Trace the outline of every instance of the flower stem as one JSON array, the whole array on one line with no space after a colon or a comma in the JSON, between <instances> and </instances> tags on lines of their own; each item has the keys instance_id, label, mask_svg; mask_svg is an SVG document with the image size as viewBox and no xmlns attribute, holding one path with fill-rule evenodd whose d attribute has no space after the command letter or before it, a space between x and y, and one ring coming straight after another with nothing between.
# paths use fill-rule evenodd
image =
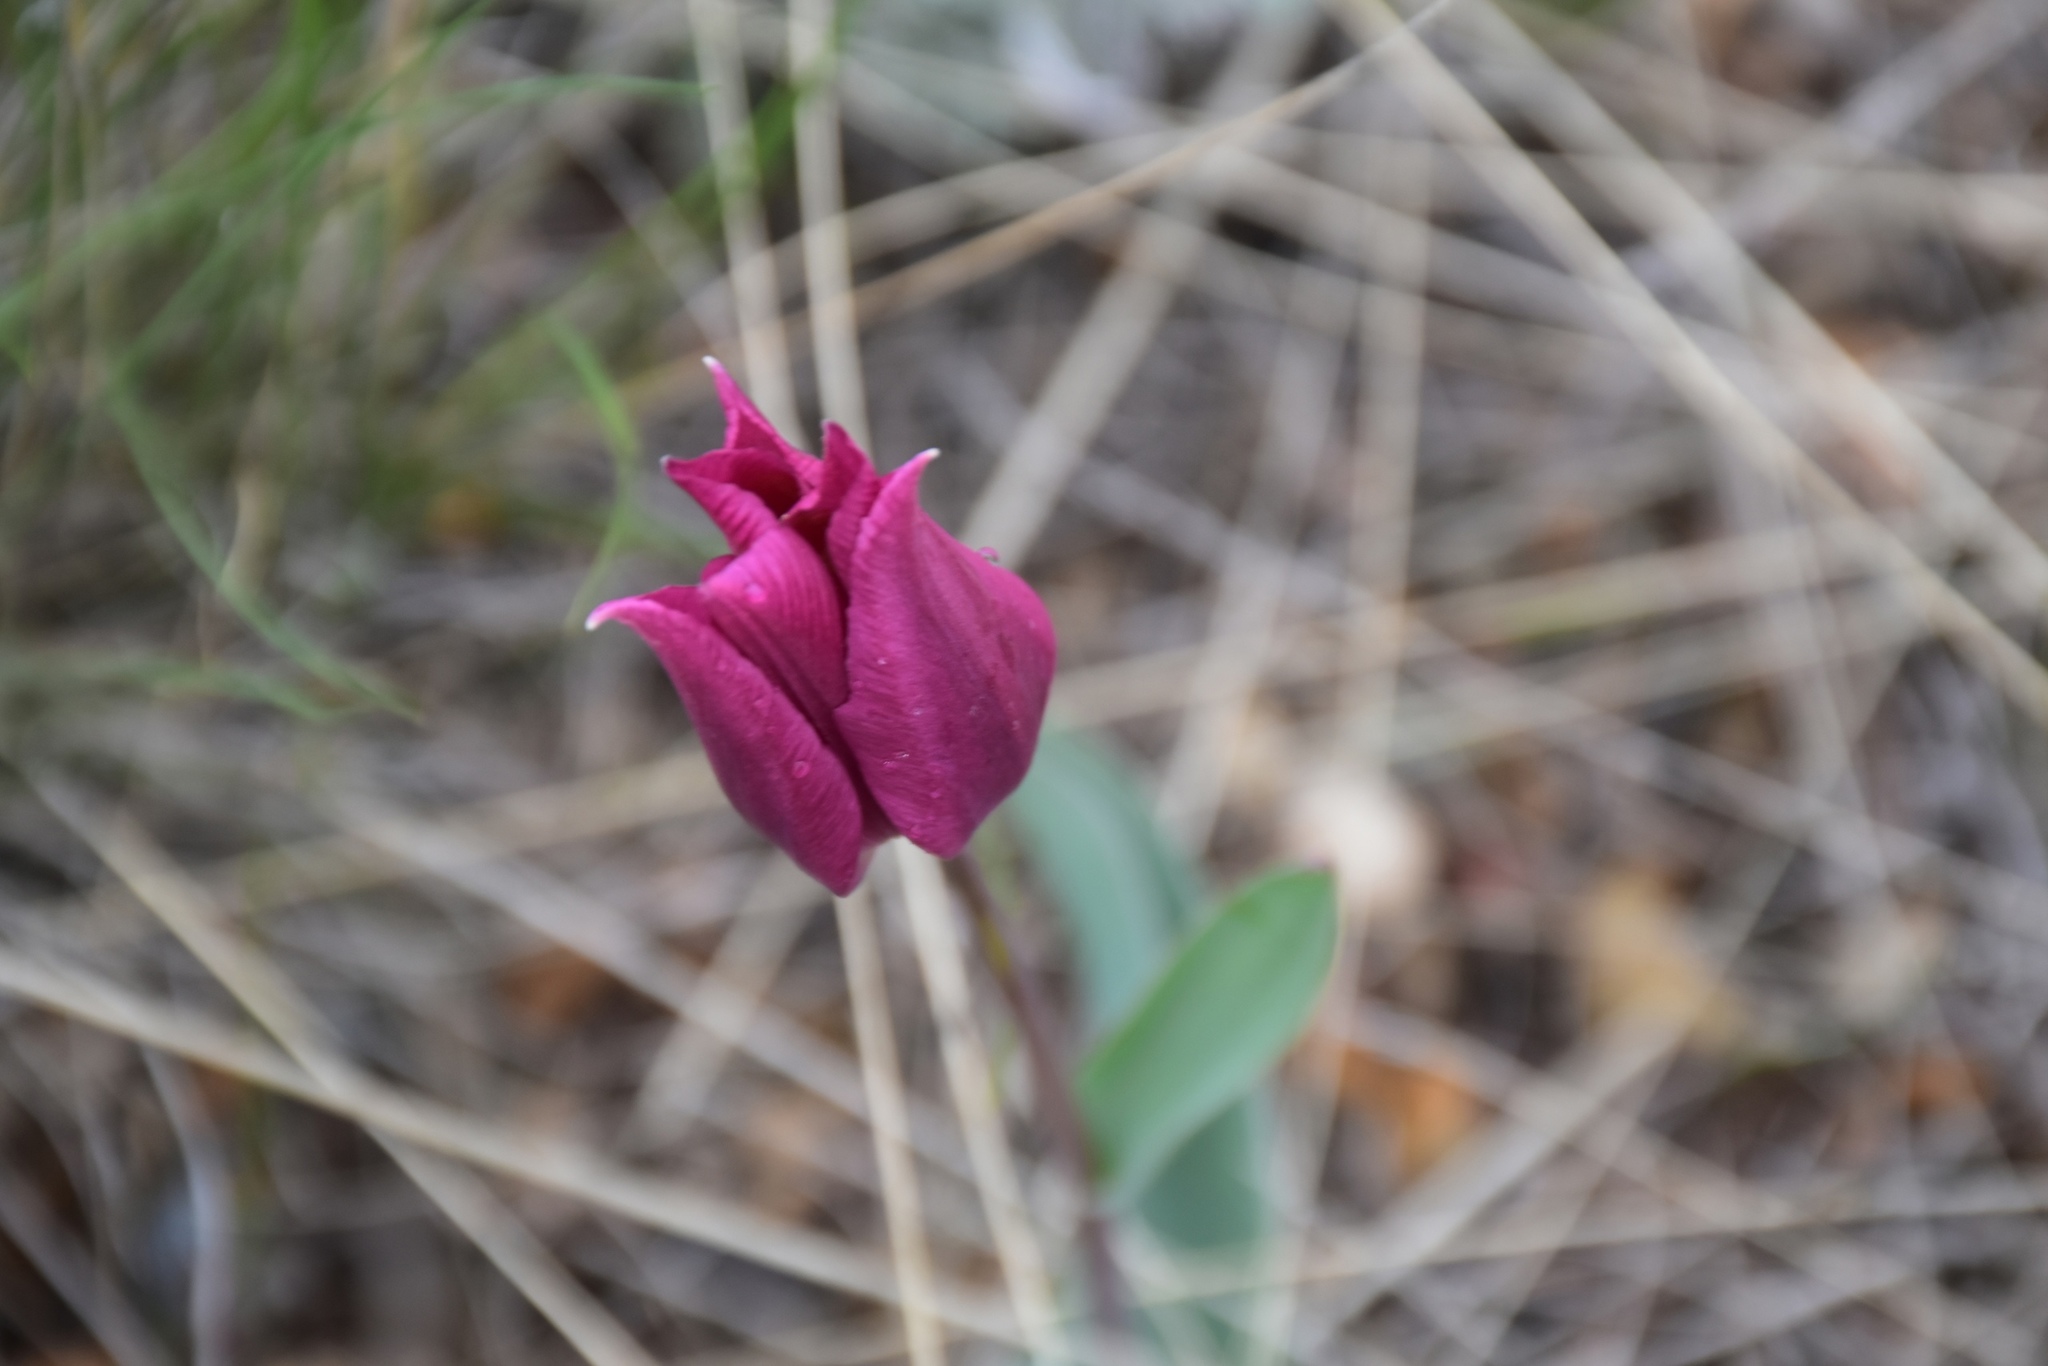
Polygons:
<instances>
[{"instance_id":1,"label":"flower stem","mask_svg":"<svg viewBox=\"0 0 2048 1366\"><path fill-rule=\"evenodd\" d=\"M947 878L967 908L985 962L997 982L1018 1025L1033 1074L1035 1091L1056 1152L1070 1169L1082 1201L1078 1237L1086 1260L1092 1312L1100 1332L1111 1340L1125 1336L1128 1324L1120 1277L1108 1239L1107 1226L1097 1202L1089 1140L1070 1081L1055 1044L1050 1013L1035 975L1010 951L1011 938L1005 933L1002 913L971 850L945 862Z\"/></svg>"}]
</instances>

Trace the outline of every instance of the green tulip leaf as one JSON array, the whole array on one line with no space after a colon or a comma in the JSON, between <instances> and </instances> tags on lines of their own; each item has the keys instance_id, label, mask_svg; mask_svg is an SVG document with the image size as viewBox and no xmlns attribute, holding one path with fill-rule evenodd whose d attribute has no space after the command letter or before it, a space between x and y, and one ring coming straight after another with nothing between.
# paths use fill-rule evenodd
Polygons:
<instances>
[{"instance_id":1,"label":"green tulip leaf","mask_svg":"<svg viewBox=\"0 0 2048 1366\"><path fill-rule=\"evenodd\" d=\"M1228 1106L1189 1135L1159 1167L1134 1204L1142 1220L1170 1247L1210 1260L1251 1255L1265 1231L1267 1191L1262 1177L1267 1130L1262 1098L1254 1093Z\"/></svg>"},{"instance_id":2,"label":"green tulip leaf","mask_svg":"<svg viewBox=\"0 0 2048 1366\"><path fill-rule=\"evenodd\" d=\"M1177 942L1198 923L1205 895L1196 872L1152 819L1146 799L1124 768L1108 753L1074 734L1049 732L1043 738L1028 777L1007 808L1060 912L1074 950L1088 1032L1093 1036L1130 1012Z\"/></svg>"},{"instance_id":3,"label":"green tulip leaf","mask_svg":"<svg viewBox=\"0 0 2048 1366\"><path fill-rule=\"evenodd\" d=\"M1333 881L1325 871L1289 870L1264 876L1236 894L1212 920L1182 946L1127 1017L1092 1049L1077 1077L1077 1094L1089 1128L1099 1180L1107 1198L1120 1203L1141 1192L1190 1136L1254 1088L1305 1027L1330 967L1337 937Z\"/></svg>"},{"instance_id":4,"label":"green tulip leaf","mask_svg":"<svg viewBox=\"0 0 2048 1366\"><path fill-rule=\"evenodd\" d=\"M1048 732L1043 738L1029 777L1005 808L1008 828L1017 835L1064 926L1074 961L1088 1040L1097 1040L1132 1012L1176 949L1202 922L1210 898L1195 867L1152 818L1149 799L1127 767L1101 743L1071 732ZM1254 1090L1192 1132L1162 1163L1131 1208L1168 1246L1203 1256L1250 1255L1266 1231L1264 1170L1267 1126L1263 1100Z\"/></svg>"}]
</instances>

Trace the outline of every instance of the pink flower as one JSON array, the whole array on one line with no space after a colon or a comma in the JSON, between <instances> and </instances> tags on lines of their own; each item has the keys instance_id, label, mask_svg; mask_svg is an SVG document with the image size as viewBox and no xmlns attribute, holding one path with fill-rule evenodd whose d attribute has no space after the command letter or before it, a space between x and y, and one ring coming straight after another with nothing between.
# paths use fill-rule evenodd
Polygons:
<instances>
[{"instance_id":1,"label":"pink flower","mask_svg":"<svg viewBox=\"0 0 2048 1366\"><path fill-rule=\"evenodd\" d=\"M1023 780L1035 748L1056 659L1055 635L1043 604L1021 579L953 539L918 506L918 480L933 451L882 478L841 427L825 424L823 460L790 447L715 361L710 363L728 419L725 447L693 460L664 460L664 471L707 510L733 549L705 566L701 582L602 604L588 622L618 620L636 629L661 659L691 715L722 787L738 812L828 888L843 894L858 884L871 848L899 832L940 858L958 855L981 822Z\"/></svg>"}]
</instances>

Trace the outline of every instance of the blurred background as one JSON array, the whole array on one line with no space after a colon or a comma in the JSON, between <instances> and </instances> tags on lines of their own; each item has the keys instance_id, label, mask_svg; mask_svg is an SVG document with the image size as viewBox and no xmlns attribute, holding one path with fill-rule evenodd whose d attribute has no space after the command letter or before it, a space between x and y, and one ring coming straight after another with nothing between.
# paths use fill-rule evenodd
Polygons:
<instances>
[{"instance_id":1,"label":"blurred background","mask_svg":"<svg viewBox=\"0 0 2048 1366\"><path fill-rule=\"evenodd\" d=\"M2036 658L2048 529L2048 7L2037 0L1445 0L1397 14L1373 0L938 0L438 1L16 0L0 16L0 1360L38 1363L843 1362L900 1360L905 1349L831 903L725 806L656 661L627 631L580 629L597 600L693 579L721 540L655 464L720 440L704 355L718 355L801 445L825 410L864 434L884 469L937 445L925 505L1041 590L1063 642L1047 770L986 833L984 857L1074 1050L1092 1028L1081 983L1120 967L1126 917L1291 857L1335 865L1347 932L1315 1027L1174 1194L1117 1218L1111 1240L1144 1329L1130 1359L1383 1363L2038 1362L2048 1321L2047 678ZM893 863L872 879L948 1359L1018 1360L986 1193L959 1126ZM996 992L974 981L1031 1239L1072 1305L1077 1211Z\"/></svg>"}]
</instances>

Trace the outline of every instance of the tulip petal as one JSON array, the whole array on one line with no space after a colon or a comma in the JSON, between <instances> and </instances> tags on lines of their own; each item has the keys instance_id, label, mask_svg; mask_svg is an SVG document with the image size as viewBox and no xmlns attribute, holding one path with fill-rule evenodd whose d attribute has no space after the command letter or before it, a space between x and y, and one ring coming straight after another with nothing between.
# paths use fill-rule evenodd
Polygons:
<instances>
[{"instance_id":1,"label":"tulip petal","mask_svg":"<svg viewBox=\"0 0 2048 1366\"><path fill-rule=\"evenodd\" d=\"M860 518L865 515L881 485L869 458L837 422L824 423L824 454L819 481L784 518L822 552L830 554L834 567L844 575L844 564L850 557ZM831 527L842 524L841 549L833 549ZM850 509L844 519L841 512Z\"/></svg>"},{"instance_id":2,"label":"tulip petal","mask_svg":"<svg viewBox=\"0 0 2048 1366\"><path fill-rule=\"evenodd\" d=\"M695 588L670 588L603 604L591 616L590 625L616 619L636 629L660 657L695 724L713 770L736 811L834 893L849 893L862 877L867 848L861 799L845 765L787 696L713 627Z\"/></svg>"},{"instance_id":3,"label":"tulip petal","mask_svg":"<svg viewBox=\"0 0 2048 1366\"><path fill-rule=\"evenodd\" d=\"M915 843L942 858L957 855L983 819L1023 780L1033 755L1056 660L1055 635L1042 603L1022 580L982 558L946 533L917 504L918 478L933 455L926 453L884 479L851 556L847 638L849 697L835 715L867 787L891 822Z\"/></svg>"},{"instance_id":4,"label":"tulip petal","mask_svg":"<svg viewBox=\"0 0 2048 1366\"><path fill-rule=\"evenodd\" d=\"M736 550L745 550L777 524L781 515L804 496L802 485L780 457L757 450L726 449L685 461L670 456L661 463L665 474L702 506Z\"/></svg>"},{"instance_id":5,"label":"tulip petal","mask_svg":"<svg viewBox=\"0 0 2048 1366\"><path fill-rule=\"evenodd\" d=\"M705 364L712 374L726 419L725 447L767 453L786 461L793 472L807 465L815 467L815 459L791 446L745 394L722 364L714 358L706 357ZM815 476L799 475L807 487L814 482Z\"/></svg>"},{"instance_id":6,"label":"tulip petal","mask_svg":"<svg viewBox=\"0 0 2048 1366\"><path fill-rule=\"evenodd\" d=\"M781 688L820 729L830 734L833 711L847 696L843 617L838 585L817 551L795 530L779 524L714 573L707 573L698 593L716 630Z\"/></svg>"}]
</instances>

